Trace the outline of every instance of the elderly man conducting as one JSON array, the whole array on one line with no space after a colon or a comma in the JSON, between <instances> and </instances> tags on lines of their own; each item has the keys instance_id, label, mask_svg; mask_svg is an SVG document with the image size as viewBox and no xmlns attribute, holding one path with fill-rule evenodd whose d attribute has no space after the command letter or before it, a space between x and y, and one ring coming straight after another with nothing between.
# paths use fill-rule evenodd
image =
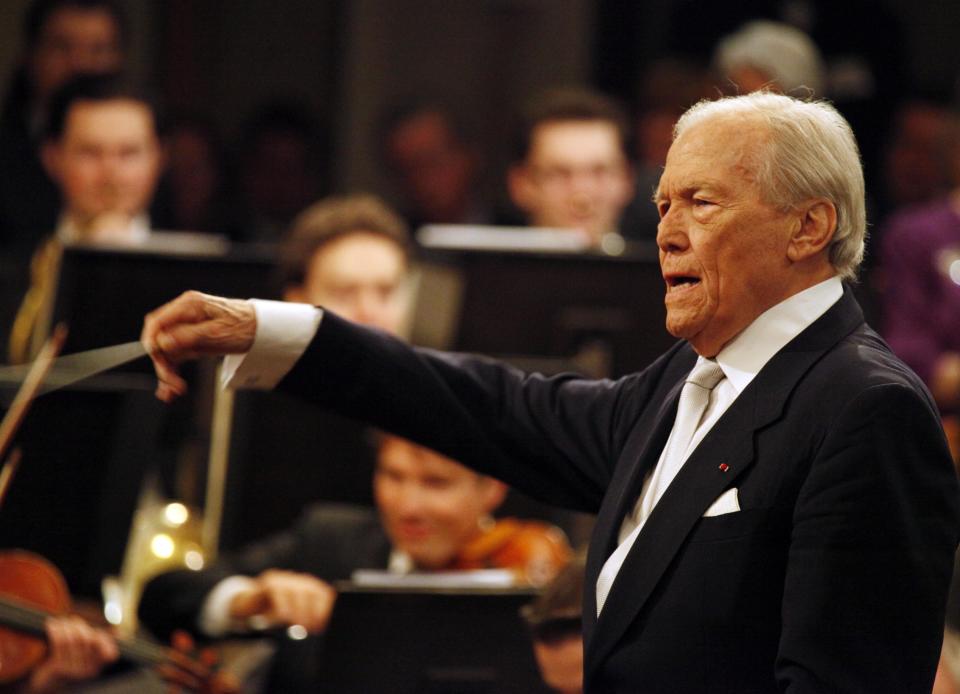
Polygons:
<instances>
[{"instance_id":1,"label":"elderly man conducting","mask_svg":"<svg viewBox=\"0 0 960 694\"><path fill-rule=\"evenodd\" d=\"M591 381L569 374L546 379L479 358L412 349L315 308L225 300L190 292L147 317L142 338L160 376L159 396L168 400L186 389L175 364L197 353L234 354L236 384L281 388L414 438L544 500L598 514L586 568L584 685L587 692L930 692L940 646L946 593L958 536L958 487L934 405L924 386L869 328L843 279L853 278L862 255L865 230L863 179L851 128L831 106L764 92L697 104L680 119L656 197L668 330L682 340L644 371L613 381Z\"/></svg>"}]
</instances>

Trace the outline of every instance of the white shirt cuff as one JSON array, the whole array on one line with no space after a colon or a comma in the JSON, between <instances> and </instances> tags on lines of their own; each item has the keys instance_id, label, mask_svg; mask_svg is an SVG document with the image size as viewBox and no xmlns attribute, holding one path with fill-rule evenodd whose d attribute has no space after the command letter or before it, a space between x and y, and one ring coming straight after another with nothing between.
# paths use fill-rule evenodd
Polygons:
<instances>
[{"instance_id":1,"label":"white shirt cuff","mask_svg":"<svg viewBox=\"0 0 960 694\"><path fill-rule=\"evenodd\" d=\"M230 355L225 358L222 369L222 386L236 389L272 389L290 370L306 349L318 329L323 313L321 309L307 304L252 299L251 303L256 313L257 325L254 342L249 352L243 355Z\"/></svg>"},{"instance_id":2,"label":"white shirt cuff","mask_svg":"<svg viewBox=\"0 0 960 694\"><path fill-rule=\"evenodd\" d=\"M198 622L198 627L201 632L209 637L218 638L233 632L244 630L244 625L237 623L231 619L229 611L230 605L236 595L250 589L254 586L254 580L248 577L239 575L229 577L217 583L204 600Z\"/></svg>"}]
</instances>

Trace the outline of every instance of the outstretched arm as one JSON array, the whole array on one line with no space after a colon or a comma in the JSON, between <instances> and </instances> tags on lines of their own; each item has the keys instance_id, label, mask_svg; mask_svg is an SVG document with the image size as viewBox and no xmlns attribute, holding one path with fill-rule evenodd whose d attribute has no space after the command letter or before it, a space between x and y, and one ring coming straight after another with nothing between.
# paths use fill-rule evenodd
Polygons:
<instances>
[{"instance_id":1,"label":"outstretched arm","mask_svg":"<svg viewBox=\"0 0 960 694\"><path fill-rule=\"evenodd\" d=\"M616 381L592 381L568 374L551 378L524 374L505 365L480 358L414 349L399 341L325 314L315 335L316 322L302 345L307 349L279 382L279 388L429 446L475 469L505 481L536 498L577 510L596 512L633 423L657 386L657 379L643 374ZM180 361L200 355L220 355L246 352L268 332L268 319L260 327L253 304L189 292L149 315L141 338L154 361L160 383L157 396L168 401L186 389L176 369ZM653 371L659 374L676 352L672 350Z\"/></svg>"}]
</instances>

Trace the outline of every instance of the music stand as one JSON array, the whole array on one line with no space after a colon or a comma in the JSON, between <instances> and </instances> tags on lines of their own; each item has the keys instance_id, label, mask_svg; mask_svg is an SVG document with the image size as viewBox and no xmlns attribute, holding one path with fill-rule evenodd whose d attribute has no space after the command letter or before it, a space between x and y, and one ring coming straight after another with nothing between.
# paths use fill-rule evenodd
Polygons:
<instances>
[{"instance_id":1,"label":"music stand","mask_svg":"<svg viewBox=\"0 0 960 694\"><path fill-rule=\"evenodd\" d=\"M91 246L68 246L64 248L51 316L53 324L63 322L70 328L64 354L91 349L138 339L146 313L175 298L184 291L193 290L227 297L272 299L279 297L274 254L270 248L187 243L195 235L184 235L184 241L178 245L170 242L126 248L106 248ZM167 233L163 239L177 239L179 235Z\"/></svg>"},{"instance_id":2,"label":"music stand","mask_svg":"<svg viewBox=\"0 0 960 694\"><path fill-rule=\"evenodd\" d=\"M414 338L419 343L441 348L480 353L507 359L525 369L549 372L564 369L582 370L571 360L589 349L600 355L599 364L589 375L617 377L644 368L676 341L665 331L664 285L654 244L629 243L620 255L552 250L513 250L484 247L471 249L434 246L424 250L424 283L439 281L444 288L429 287L422 293L427 301L436 301L436 295L452 297L445 305L431 307L430 315L418 314ZM436 323L447 323L445 330L437 330Z\"/></svg>"},{"instance_id":3,"label":"music stand","mask_svg":"<svg viewBox=\"0 0 960 694\"><path fill-rule=\"evenodd\" d=\"M536 594L531 589L477 588L428 589L422 588L362 588L348 582L338 585L338 598L326 635L318 678L324 692L390 692L398 694L531 694L549 691L542 682L533 655L529 633L518 612Z\"/></svg>"}]
</instances>

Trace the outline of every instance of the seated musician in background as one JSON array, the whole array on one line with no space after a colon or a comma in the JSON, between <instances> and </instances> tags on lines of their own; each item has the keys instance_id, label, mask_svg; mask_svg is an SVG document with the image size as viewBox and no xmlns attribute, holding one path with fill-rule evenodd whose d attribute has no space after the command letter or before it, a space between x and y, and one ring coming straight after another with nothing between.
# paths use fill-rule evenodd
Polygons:
<instances>
[{"instance_id":1,"label":"seated musician in background","mask_svg":"<svg viewBox=\"0 0 960 694\"><path fill-rule=\"evenodd\" d=\"M63 243L80 243L132 245L145 241L151 232L147 211L155 190L163 159L159 140L156 110L149 98L117 75L80 75L61 87L52 98L42 153L43 164L61 192L61 211L58 224L51 237L40 245L31 262L31 285L18 312L10 339L10 362L23 362L36 352L45 337L40 330L41 316L51 301Z\"/></svg>"},{"instance_id":2,"label":"seated musician in background","mask_svg":"<svg viewBox=\"0 0 960 694\"><path fill-rule=\"evenodd\" d=\"M617 236L621 217L633 194L633 173L628 157L628 128L626 115L614 101L599 93L578 89L562 89L545 92L528 103L521 116L513 163L508 172L507 184L511 200L523 212L530 226L580 229L586 234L591 245L600 247L608 235Z\"/></svg>"},{"instance_id":3,"label":"seated musician in background","mask_svg":"<svg viewBox=\"0 0 960 694\"><path fill-rule=\"evenodd\" d=\"M583 690L583 658L582 601L586 555L581 551L569 562L534 601L523 608L522 615L529 626L533 642L534 654L544 682L559 694L580 694Z\"/></svg>"},{"instance_id":4,"label":"seated musician in background","mask_svg":"<svg viewBox=\"0 0 960 694\"><path fill-rule=\"evenodd\" d=\"M410 237L407 226L397 214L374 196L360 194L324 199L310 206L295 219L280 251L280 264L285 300L328 306L350 320L395 334L400 332L408 315L409 299L405 286L409 267Z\"/></svg>"},{"instance_id":5,"label":"seated musician in background","mask_svg":"<svg viewBox=\"0 0 960 694\"><path fill-rule=\"evenodd\" d=\"M560 529L542 523L505 519L495 522L490 514L503 500L507 490L505 484L469 470L453 460L401 438L382 435L373 482L376 509L320 502L309 509L294 528L248 547L200 572L182 570L155 577L145 588L139 611L143 623L160 636L180 627L210 638L246 632L255 627L300 626L313 635L324 632L337 594L329 582L349 578L356 569L380 569L396 573L493 568L514 570L519 584L544 585L570 559L570 549ZM269 680L270 691L298 691L315 689L316 640L306 643L283 639Z\"/></svg>"},{"instance_id":6,"label":"seated musician in background","mask_svg":"<svg viewBox=\"0 0 960 694\"><path fill-rule=\"evenodd\" d=\"M372 505L370 481L376 460L366 425L274 394L256 400L234 425L243 427L247 422L258 427L240 453L238 463L245 479L229 502L238 513L229 547L233 548L292 526L304 506L321 499ZM279 250L279 281L285 300L336 307L348 320L399 335L406 322L410 300L408 276L410 237L407 226L394 211L372 195L359 194L325 198L309 206L296 217ZM304 458L314 459L314 453L337 467L333 473L303 465ZM271 459L272 466L261 465L262 459Z\"/></svg>"},{"instance_id":7,"label":"seated musician in background","mask_svg":"<svg viewBox=\"0 0 960 694\"><path fill-rule=\"evenodd\" d=\"M494 221L494 210L486 203L482 184L484 164L481 148L471 125L460 113L440 100L422 98L397 104L385 111L381 121L379 148L393 183L401 197L401 208L413 229L425 224L488 224Z\"/></svg>"}]
</instances>

